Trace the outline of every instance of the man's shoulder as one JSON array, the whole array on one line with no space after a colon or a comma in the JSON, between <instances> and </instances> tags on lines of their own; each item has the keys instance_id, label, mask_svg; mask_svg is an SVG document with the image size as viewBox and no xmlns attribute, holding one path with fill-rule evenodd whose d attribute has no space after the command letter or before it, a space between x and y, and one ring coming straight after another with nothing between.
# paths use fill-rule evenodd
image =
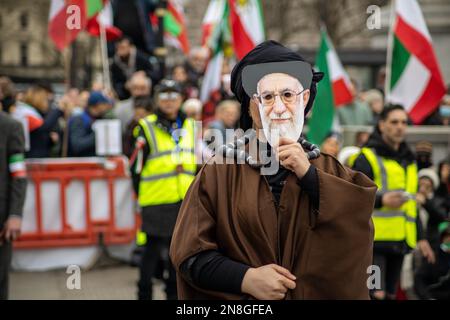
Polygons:
<instances>
[{"instance_id":1,"label":"man's shoulder","mask_svg":"<svg viewBox=\"0 0 450 320\"><path fill-rule=\"evenodd\" d=\"M134 99L130 97L130 98L123 100L118 101L115 105L114 107L114 111L119 111L124 109L128 109L132 110Z\"/></svg>"},{"instance_id":2,"label":"man's shoulder","mask_svg":"<svg viewBox=\"0 0 450 320\"><path fill-rule=\"evenodd\" d=\"M349 169L340 163L338 159L337 159L332 155L322 152L321 151L320 157L316 158L310 162L317 168L329 174L340 176L345 175L347 174Z\"/></svg>"},{"instance_id":3,"label":"man's shoulder","mask_svg":"<svg viewBox=\"0 0 450 320\"><path fill-rule=\"evenodd\" d=\"M243 167L250 168L250 166L246 163L239 163L234 159L229 159L221 155L215 154L208 159L202 166L201 171L207 174L217 174L221 175L224 174L226 175L230 173L235 172L240 169L243 169Z\"/></svg>"},{"instance_id":4,"label":"man's shoulder","mask_svg":"<svg viewBox=\"0 0 450 320\"><path fill-rule=\"evenodd\" d=\"M0 128L3 128L5 132L6 131L13 130L17 129L21 127L21 123L8 114L2 111L0 111Z\"/></svg>"}]
</instances>

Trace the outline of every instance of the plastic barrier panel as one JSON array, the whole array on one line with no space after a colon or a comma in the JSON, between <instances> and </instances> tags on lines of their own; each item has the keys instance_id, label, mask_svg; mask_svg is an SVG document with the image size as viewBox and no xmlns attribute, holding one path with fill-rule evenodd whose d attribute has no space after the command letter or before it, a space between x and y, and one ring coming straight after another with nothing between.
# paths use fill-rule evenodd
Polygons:
<instances>
[{"instance_id":1,"label":"plastic barrier panel","mask_svg":"<svg viewBox=\"0 0 450 320\"><path fill-rule=\"evenodd\" d=\"M15 242L15 248L46 248L96 245L101 235L105 245L126 244L134 241L137 227L137 222L131 180L128 173L128 164L125 157L114 157L112 158L75 158L53 159L33 159L27 160L27 173L29 181L24 209L22 236Z\"/></svg>"}]
</instances>

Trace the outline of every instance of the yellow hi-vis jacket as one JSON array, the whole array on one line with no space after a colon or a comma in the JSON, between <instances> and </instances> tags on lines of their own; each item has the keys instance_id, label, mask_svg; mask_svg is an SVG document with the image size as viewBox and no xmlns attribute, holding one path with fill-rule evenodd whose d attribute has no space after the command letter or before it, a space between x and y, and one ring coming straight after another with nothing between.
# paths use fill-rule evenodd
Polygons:
<instances>
[{"instance_id":1,"label":"yellow hi-vis jacket","mask_svg":"<svg viewBox=\"0 0 450 320\"><path fill-rule=\"evenodd\" d=\"M138 200L141 207L176 203L184 199L186 193L190 185L194 179L196 168L196 160L194 151L195 143L195 121L189 118L185 119L183 126L179 132L173 132L180 137L177 145L172 135L158 125L156 115L150 115L145 118L140 120L139 123L143 129L148 144L150 148L150 153L144 164L141 174L139 188Z\"/></svg>"},{"instance_id":2,"label":"yellow hi-vis jacket","mask_svg":"<svg viewBox=\"0 0 450 320\"><path fill-rule=\"evenodd\" d=\"M405 241L410 248L416 248L417 236L416 221L417 213L416 202L414 198L418 187L418 176L417 167L414 162L403 168L397 161L377 155L375 151L369 148L364 147L361 151L368 161L372 169L374 177L374 181L378 188L378 192L384 193L388 191L407 191L412 197L404 203L401 207L396 209L387 207L375 208L372 216L375 230L374 241Z\"/></svg>"}]
</instances>

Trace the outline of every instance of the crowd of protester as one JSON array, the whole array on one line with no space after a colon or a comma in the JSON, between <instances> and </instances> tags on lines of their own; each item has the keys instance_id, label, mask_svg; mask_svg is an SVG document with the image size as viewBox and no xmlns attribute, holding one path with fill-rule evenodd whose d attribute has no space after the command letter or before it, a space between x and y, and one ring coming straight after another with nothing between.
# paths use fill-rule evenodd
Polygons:
<instances>
[{"instance_id":1,"label":"crowd of protester","mask_svg":"<svg viewBox=\"0 0 450 320\"><path fill-rule=\"evenodd\" d=\"M33 83L24 91L17 90L15 85L8 77L0 77L0 101L3 110L22 122L28 136L26 158L34 158L95 156L95 135L92 124L101 119L120 119L124 154L130 158L134 148L133 130L140 119L156 112L155 99L173 99L171 95L160 93L161 97L156 97L152 89L165 78L178 82L183 103L182 110L186 116L203 122L203 143L207 145L214 144L209 133L213 129L223 133L223 140L219 143L226 143L225 129L238 128L240 105L234 98L229 87L231 67L229 60L224 62L220 89L212 94L208 101L200 101L200 91L209 53L201 48L193 48L184 63L173 65L165 76L153 67L144 53L139 51L127 37L116 42L114 55L111 60L112 91L97 83L90 88L70 88L61 96L56 94L50 84L42 82ZM450 155L435 165L432 160L433 147L429 142L421 141L415 145L415 154L419 169L419 187L416 200L419 205L420 219L433 252L430 257L422 257L416 252L414 262L414 295L423 299L434 297L432 293L440 283L450 286L450 229L448 224L450 212ZM356 80L352 80L352 90L355 97L353 102L338 109L337 115L341 125L353 125L372 126L376 124L384 106L384 93L378 88L362 91ZM369 138L369 132L361 131L356 134L354 146L342 148L344 138L337 132L330 132L321 146L321 150L336 157L344 164L366 144ZM424 125L450 126L450 99L447 95L439 108L425 120Z\"/></svg>"}]
</instances>

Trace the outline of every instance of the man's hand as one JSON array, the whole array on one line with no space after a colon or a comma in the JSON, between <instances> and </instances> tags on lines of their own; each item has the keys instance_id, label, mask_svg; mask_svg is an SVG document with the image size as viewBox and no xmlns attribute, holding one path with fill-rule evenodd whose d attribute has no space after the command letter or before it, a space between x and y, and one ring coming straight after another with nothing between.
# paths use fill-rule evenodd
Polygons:
<instances>
[{"instance_id":1,"label":"man's hand","mask_svg":"<svg viewBox=\"0 0 450 320\"><path fill-rule=\"evenodd\" d=\"M276 151L279 159L282 166L294 172L300 180L304 175L305 175L311 165L301 145L297 142L293 140L286 138L280 138L279 145Z\"/></svg>"},{"instance_id":2,"label":"man's hand","mask_svg":"<svg viewBox=\"0 0 450 320\"><path fill-rule=\"evenodd\" d=\"M392 208L399 208L405 203L407 199L404 196L402 191L389 191L391 192L386 192L382 197L382 202L383 206L389 207Z\"/></svg>"},{"instance_id":3,"label":"man's hand","mask_svg":"<svg viewBox=\"0 0 450 320\"><path fill-rule=\"evenodd\" d=\"M419 249L422 255L430 264L434 264L436 260L434 252L431 247L428 241L426 240L421 240L417 242L417 246Z\"/></svg>"},{"instance_id":4,"label":"man's hand","mask_svg":"<svg viewBox=\"0 0 450 320\"><path fill-rule=\"evenodd\" d=\"M8 242L16 240L19 236L21 231L22 219L21 217L15 216L11 216L13 217L9 217L4 226L4 229L0 231L0 243L4 240Z\"/></svg>"},{"instance_id":5,"label":"man's hand","mask_svg":"<svg viewBox=\"0 0 450 320\"><path fill-rule=\"evenodd\" d=\"M243 292L250 295L259 300L283 300L288 289L294 289L296 286L295 280L297 278L286 269L276 264L270 264L256 268L251 268L246 271L241 287L242 291Z\"/></svg>"}]
</instances>

